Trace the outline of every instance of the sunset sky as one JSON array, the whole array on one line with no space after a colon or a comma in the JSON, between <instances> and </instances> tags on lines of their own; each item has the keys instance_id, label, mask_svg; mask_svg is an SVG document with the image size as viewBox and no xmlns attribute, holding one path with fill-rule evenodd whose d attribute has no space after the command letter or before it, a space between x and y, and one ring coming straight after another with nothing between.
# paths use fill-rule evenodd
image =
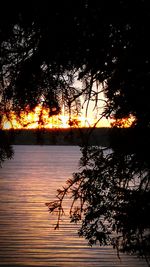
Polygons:
<instances>
[{"instance_id":1,"label":"sunset sky","mask_svg":"<svg viewBox=\"0 0 150 267\"><path fill-rule=\"evenodd\" d=\"M87 116L86 117L86 113L84 109L80 114L81 115L72 115L70 119L68 114L66 113L63 108L60 114L53 116L49 116L49 109L44 108L43 109L41 105L36 106L36 108L32 111L28 112L26 111L22 111L20 117L19 117L13 112L12 111L9 115L9 120L4 114L2 121L2 128L5 129L20 129L24 128L25 129L46 128L46 129L51 128L67 128L71 126L72 127L90 127L94 126L96 122L97 122L99 117L98 110L93 111L92 106L92 102L89 108ZM103 118L97 123L96 127L109 127L110 125L108 120L104 118Z\"/></svg>"},{"instance_id":2,"label":"sunset sky","mask_svg":"<svg viewBox=\"0 0 150 267\"><path fill-rule=\"evenodd\" d=\"M21 111L21 116L19 117L13 112L9 113L9 118L5 115L3 116L2 123L2 129L20 129L25 128L23 129L46 128L46 129L53 128L58 128L79 127L91 127L95 125L98 127L110 127L110 121L102 116L103 109L104 105L104 97L103 93L100 93L96 108L95 105L95 99L89 101L88 109L86 110L88 100L85 104L82 96L80 97L81 107L82 107L78 115L71 114L71 119L65 109L62 105L61 113L57 115L53 116L49 116L50 109L42 108L42 103L36 106L34 110L29 112L25 111ZM77 88L82 88L82 82L76 80L73 85ZM94 83L92 90L97 90ZM99 86L99 91L101 91L101 86ZM38 119L41 118L41 121Z\"/></svg>"},{"instance_id":3,"label":"sunset sky","mask_svg":"<svg viewBox=\"0 0 150 267\"><path fill-rule=\"evenodd\" d=\"M48 108L43 108L42 103L36 106L33 111L22 111L19 118L14 112L10 112L7 116L4 113L1 124L1 128L6 130L13 129L41 129L62 128L66 128L73 127L71 128L82 127L111 127L115 123L119 127L130 127L132 123L135 119L132 115L127 118L121 119L117 121L113 119L107 119L104 117L102 115L104 108L104 97L101 92L100 98L96 107L94 101L90 101L86 112L86 104L84 104L79 113L80 114L74 115L72 111L70 118L68 113L62 105L61 114L51 116L49 115L50 111ZM82 99L81 101L81 107L82 105Z\"/></svg>"}]
</instances>

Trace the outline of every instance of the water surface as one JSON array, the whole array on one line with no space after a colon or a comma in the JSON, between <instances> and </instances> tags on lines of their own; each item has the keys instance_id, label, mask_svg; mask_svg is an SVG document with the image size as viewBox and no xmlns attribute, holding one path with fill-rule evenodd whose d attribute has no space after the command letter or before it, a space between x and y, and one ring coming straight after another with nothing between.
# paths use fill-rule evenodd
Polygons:
<instances>
[{"instance_id":1,"label":"water surface","mask_svg":"<svg viewBox=\"0 0 150 267\"><path fill-rule=\"evenodd\" d=\"M47 206L44 204L55 199L57 189L65 184L66 179L70 178L72 173L78 169L78 164L80 156L80 152L79 147L75 146L14 146L15 153L13 159L5 162L2 169L0 169L0 266L27 266L76 267L74 266L83 267L120 267L143 267L147 266L144 262L130 256L123 255L120 262L115 251L110 247L103 247L95 246L91 248L83 238L79 238L77 234L77 230L79 226L69 223L68 216L64 217L59 230L54 230L54 225L56 221L55 215L50 215ZM65 201L66 213L69 208L69 201Z\"/></svg>"}]
</instances>

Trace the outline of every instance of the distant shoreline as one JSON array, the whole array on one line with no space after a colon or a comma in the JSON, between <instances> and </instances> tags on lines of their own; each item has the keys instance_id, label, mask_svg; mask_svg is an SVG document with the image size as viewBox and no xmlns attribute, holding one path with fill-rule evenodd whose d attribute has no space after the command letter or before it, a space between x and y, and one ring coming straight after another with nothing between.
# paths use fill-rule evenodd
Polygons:
<instances>
[{"instance_id":1,"label":"distant shoreline","mask_svg":"<svg viewBox=\"0 0 150 267\"><path fill-rule=\"evenodd\" d=\"M44 129L40 130L34 129L21 130L23 129L13 130L6 130L4 131L6 134L9 140L12 145L75 145L73 146L85 144L86 143L88 139L88 144L91 145L98 145L107 146L109 143L109 136L108 132L110 131L110 128L93 128L95 129L89 128L70 128L64 129L61 128L57 129Z\"/></svg>"}]
</instances>

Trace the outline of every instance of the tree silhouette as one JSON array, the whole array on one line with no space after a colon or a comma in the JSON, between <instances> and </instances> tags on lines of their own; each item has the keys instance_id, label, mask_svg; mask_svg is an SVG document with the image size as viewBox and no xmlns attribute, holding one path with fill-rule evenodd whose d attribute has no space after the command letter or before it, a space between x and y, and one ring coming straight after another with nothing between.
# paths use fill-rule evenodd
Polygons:
<instances>
[{"instance_id":1,"label":"tree silhouette","mask_svg":"<svg viewBox=\"0 0 150 267\"><path fill-rule=\"evenodd\" d=\"M114 4L109 1L92 1L88 0L80 1L66 1L61 2L56 0L52 7L48 1L35 3L35 1L31 1L28 7L25 2L19 3L17 0L10 4L10 8L11 12L8 11L8 21L5 17L5 12L1 17L1 29L0 33L1 53L1 61L0 74L2 102L5 107L5 113L11 107L17 110L21 108L25 108L27 104L32 108L40 101L39 97L43 96L46 105L52 109L55 105L58 110L62 100L70 104L78 95L83 94L90 98L92 95L92 84L96 81L104 85L104 92L108 100L105 109L105 114L108 116L112 115L118 118L124 117L131 114L135 116L139 125L147 126L149 122L149 105L148 96L149 74L149 39L147 34L149 29L149 11L148 2L143 0L133 1L121 1L117 0ZM79 88L72 90L75 77L83 82L83 88Z\"/></svg>"},{"instance_id":2,"label":"tree silhouette","mask_svg":"<svg viewBox=\"0 0 150 267\"><path fill-rule=\"evenodd\" d=\"M47 1L31 1L29 6L24 2L13 1L7 14L8 20L6 20L6 13L0 15L0 88L1 114L5 114L9 117L10 109L19 113L28 106L32 110L42 100L43 105L50 108L50 114L59 112L63 102L69 111L77 100L77 107L81 108L78 100L79 96L83 95L88 104L90 99L94 99L96 106L99 98L99 83L106 98L103 115L119 120L131 116L135 117L131 127L134 131L128 131L117 129L117 123L114 130L110 132L110 145L111 153L107 154L103 149L84 147L82 151L82 172L76 173L65 189L59 192L59 200L49 205L50 212L55 208L59 210L58 222L61 214L62 202L67 192L71 190L74 201L81 199L81 206L74 210L71 209L71 220L76 221L83 219L80 234L87 238L92 245L98 239L101 245L110 242L120 250L136 253L149 257L149 231L150 225L147 215L150 209L149 200L149 173L150 169L149 154L149 136L150 114L149 95L150 73L150 42L148 34L149 30L150 9L148 1L144 0L131 1L127 0L105 1L88 0L56 1L52 4ZM82 89L73 84L76 79L82 82ZM109 234L109 231L118 234L113 237ZM97 85L97 90L93 90L93 84ZM137 179L136 184L132 182ZM102 219L107 222L105 225Z\"/></svg>"},{"instance_id":3,"label":"tree silhouette","mask_svg":"<svg viewBox=\"0 0 150 267\"><path fill-rule=\"evenodd\" d=\"M4 133L1 129L0 131L0 167L2 167L2 163L7 159L11 159L13 155L13 150L11 145L10 144L9 138L6 133Z\"/></svg>"}]
</instances>

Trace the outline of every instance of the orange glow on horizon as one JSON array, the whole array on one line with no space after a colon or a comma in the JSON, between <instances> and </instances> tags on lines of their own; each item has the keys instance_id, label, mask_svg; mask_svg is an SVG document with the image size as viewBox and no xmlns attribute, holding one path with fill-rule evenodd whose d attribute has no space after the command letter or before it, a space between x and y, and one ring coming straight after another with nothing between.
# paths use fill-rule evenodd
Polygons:
<instances>
[{"instance_id":1,"label":"orange glow on horizon","mask_svg":"<svg viewBox=\"0 0 150 267\"><path fill-rule=\"evenodd\" d=\"M35 107L33 111L21 111L20 116L16 116L18 115L16 113L12 111L6 116L6 114L3 115L1 125L1 129L7 130L14 129L40 129L63 128L67 128L71 127L73 128L92 127L92 126L99 127L112 127L125 128L130 127L135 120L136 119L132 116L127 117L129 118L117 119L116 120L112 118L109 120L102 118L97 124L97 118L95 118L92 115L87 117L82 115L73 115L69 118L69 114L65 114L64 108L62 108L62 112L60 114L51 116L49 115L50 111L49 108L43 108L40 104Z\"/></svg>"},{"instance_id":2,"label":"orange glow on horizon","mask_svg":"<svg viewBox=\"0 0 150 267\"><path fill-rule=\"evenodd\" d=\"M135 117L131 115L129 117L120 119L111 119L111 126L113 127L115 126L119 128L129 128L135 121Z\"/></svg>"},{"instance_id":3,"label":"orange glow on horizon","mask_svg":"<svg viewBox=\"0 0 150 267\"><path fill-rule=\"evenodd\" d=\"M60 128L64 128L75 127L73 128L80 127L93 127L97 120L91 117L80 116L76 116L72 115L70 119L68 114L66 115L64 111L64 109L62 109L62 113L61 113L57 115L50 116L49 113L49 108L43 108L41 104L37 105L33 111L21 111L20 116L17 116L16 112L11 111L7 117L5 113L2 119L1 128L6 130L15 129L41 129ZM96 127L98 127L99 123Z\"/></svg>"}]
</instances>

